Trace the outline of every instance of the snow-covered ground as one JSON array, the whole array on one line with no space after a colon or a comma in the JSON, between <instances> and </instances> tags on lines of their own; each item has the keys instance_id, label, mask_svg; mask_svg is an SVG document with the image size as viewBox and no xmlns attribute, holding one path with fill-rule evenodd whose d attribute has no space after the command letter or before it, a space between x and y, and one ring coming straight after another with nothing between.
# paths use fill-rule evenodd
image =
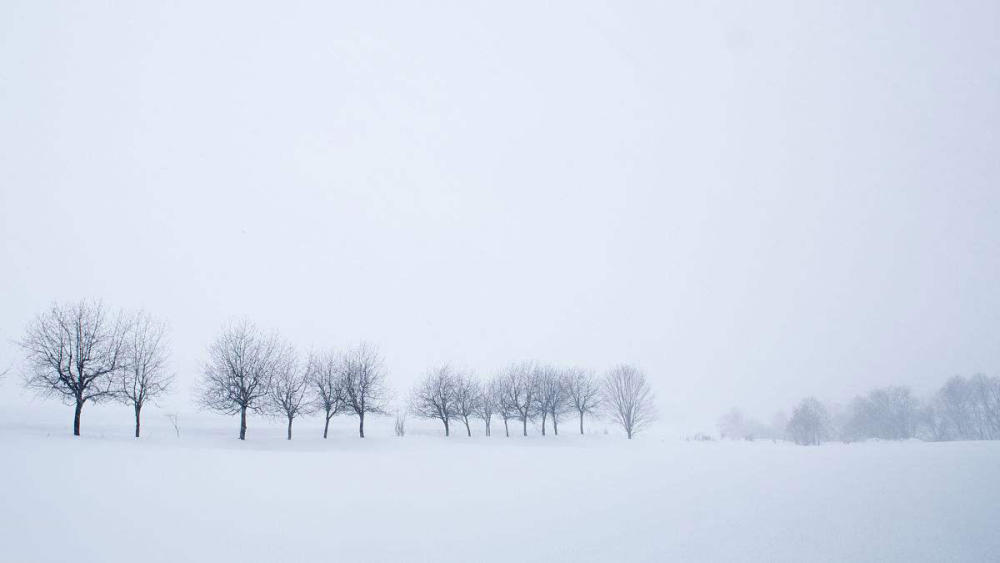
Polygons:
<instances>
[{"instance_id":1,"label":"snow-covered ground","mask_svg":"<svg viewBox=\"0 0 1000 563\"><path fill-rule=\"evenodd\" d=\"M381 428L363 441L352 436L347 420L335 420L335 434L326 442L316 437L316 420L301 424L292 443L282 440L280 424L251 425L248 442L233 440L235 420L228 419L224 430L185 430L179 440L160 423L142 440L127 438L128 427L108 431L85 421L83 438L73 439L64 426L0 426L0 558L4 561L623 561L1000 561L1000 443L876 443L801 447L780 443L695 443L651 433L630 442L614 434L572 435L569 423L560 437L434 437L434 425L400 439Z\"/></svg>"}]
</instances>

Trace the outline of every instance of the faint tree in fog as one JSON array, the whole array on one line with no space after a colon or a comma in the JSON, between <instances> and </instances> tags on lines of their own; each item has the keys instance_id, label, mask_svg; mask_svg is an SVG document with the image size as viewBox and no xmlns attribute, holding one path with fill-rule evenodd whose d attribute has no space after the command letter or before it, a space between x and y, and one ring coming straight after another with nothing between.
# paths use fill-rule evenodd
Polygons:
<instances>
[{"instance_id":1,"label":"faint tree in fog","mask_svg":"<svg viewBox=\"0 0 1000 563\"><path fill-rule=\"evenodd\" d=\"M599 407L600 385L590 372L580 369L572 369L567 372L566 383L566 390L570 406L578 413L580 435L584 434L584 414L594 414Z\"/></svg>"},{"instance_id":2,"label":"faint tree in fog","mask_svg":"<svg viewBox=\"0 0 1000 563\"><path fill-rule=\"evenodd\" d=\"M984 440L989 439L1000 439L1000 378L978 374L969 378L958 376L950 378L936 394L933 405L940 419L940 434L950 439Z\"/></svg>"},{"instance_id":3,"label":"faint tree in fog","mask_svg":"<svg viewBox=\"0 0 1000 563\"><path fill-rule=\"evenodd\" d=\"M527 422L532 417L535 404L534 397L537 389L535 365L531 362L520 362L507 367L503 375L505 382L503 386L504 396L504 404L510 407L522 423L523 435L527 437Z\"/></svg>"},{"instance_id":4,"label":"faint tree in fog","mask_svg":"<svg viewBox=\"0 0 1000 563\"><path fill-rule=\"evenodd\" d=\"M404 437L405 435L406 412L405 409L397 409L395 416L394 425L394 432L397 437Z\"/></svg>"},{"instance_id":5,"label":"faint tree in fog","mask_svg":"<svg viewBox=\"0 0 1000 563\"><path fill-rule=\"evenodd\" d=\"M168 413L166 416L170 421L175 432L176 437L179 438L180 436L178 417L177 413Z\"/></svg>"},{"instance_id":6,"label":"faint tree in fog","mask_svg":"<svg viewBox=\"0 0 1000 563\"><path fill-rule=\"evenodd\" d=\"M459 374L457 380L455 398L456 416L462 420L467 430L467 436L471 437L470 417L475 416L478 409L478 401L481 391L478 381L469 373Z\"/></svg>"},{"instance_id":7,"label":"faint tree in fog","mask_svg":"<svg viewBox=\"0 0 1000 563\"><path fill-rule=\"evenodd\" d=\"M444 365L428 372L425 377L411 392L410 403L410 409L413 414L420 417L440 420L444 426L446 436L450 436L450 422L456 413L456 395L458 383L458 377L448 365Z\"/></svg>"},{"instance_id":8,"label":"faint tree in fog","mask_svg":"<svg viewBox=\"0 0 1000 563\"><path fill-rule=\"evenodd\" d=\"M491 436L491 420L498 407L499 382L497 379L493 379L488 382L479 386L479 395L476 401L476 416L485 422L485 436Z\"/></svg>"},{"instance_id":9,"label":"faint tree in fog","mask_svg":"<svg viewBox=\"0 0 1000 563\"><path fill-rule=\"evenodd\" d=\"M167 356L165 336L167 325L140 311L129 322L124 342L122 367L118 373L119 398L133 407L135 418L135 437L140 437L140 422L141 410L147 401L154 401L167 392L172 379L166 372Z\"/></svg>"},{"instance_id":10,"label":"faint tree in fog","mask_svg":"<svg viewBox=\"0 0 1000 563\"><path fill-rule=\"evenodd\" d=\"M744 414L740 409L734 407L719 419L717 425L721 439L753 440L757 438L781 438L785 432L786 422L783 418L779 417L770 425L765 424L754 418Z\"/></svg>"},{"instance_id":11,"label":"faint tree in fog","mask_svg":"<svg viewBox=\"0 0 1000 563\"><path fill-rule=\"evenodd\" d=\"M344 394L344 399L348 409L359 417L359 436L364 439L364 422L366 414L386 414L386 406L389 396L383 359L375 346L365 343L361 344L345 353L341 359L341 383Z\"/></svg>"},{"instance_id":12,"label":"faint tree in fog","mask_svg":"<svg viewBox=\"0 0 1000 563\"><path fill-rule=\"evenodd\" d=\"M655 419L654 397L642 371L632 366L623 364L610 369L603 382L602 402L609 416L626 431L627 436L630 440L634 435Z\"/></svg>"},{"instance_id":13,"label":"faint tree in fog","mask_svg":"<svg viewBox=\"0 0 1000 563\"><path fill-rule=\"evenodd\" d=\"M80 423L82 408L86 402L97 402L115 398L118 390L115 384L115 375L121 368L125 358L124 349L127 324L120 313L109 313L100 302L83 301L70 305L54 304L51 309L37 316L29 325L19 344L25 352L29 370L25 377L25 385L44 396L55 396L74 406L73 435L80 435Z\"/></svg>"},{"instance_id":14,"label":"faint tree in fog","mask_svg":"<svg viewBox=\"0 0 1000 563\"><path fill-rule=\"evenodd\" d=\"M313 390L313 409L322 412L324 417L323 439L327 439L330 421L334 416L343 411L346 407L342 385L343 381L340 373L341 361L335 352L330 351L323 354L315 354L310 356L308 363L308 372L309 382Z\"/></svg>"},{"instance_id":15,"label":"faint tree in fog","mask_svg":"<svg viewBox=\"0 0 1000 563\"><path fill-rule=\"evenodd\" d=\"M205 408L225 414L240 414L239 440L245 440L247 425L246 418L248 412L261 413L267 409L267 396L276 370L286 347L274 333L262 334L253 323L244 320L233 323L226 327L209 348L209 359L205 367L200 392L201 405Z\"/></svg>"},{"instance_id":16,"label":"faint tree in fog","mask_svg":"<svg viewBox=\"0 0 1000 563\"><path fill-rule=\"evenodd\" d=\"M796 443L802 445L816 445L828 439L831 433L830 415L822 403L812 396L801 401L794 411L787 428L788 435Z\"/></svg>"},{"instance_id":17,"label":"faint tree in fog","mask_svg":"<svg viewBox=\"0 0 1000 563\"><path fill-rule=\"evenodd\" d=\"M269 410L274 414L285 417L287 421L287 439L291 441L293 421L296 416L312 412L313 403L309 400L308 393L310 382L307 366L302 366L297 359L294 351L289 345L283 345L280 351L279 356L275 362L275 368L268 394Z\"/></svg>"},{"instance_id":18,"label":"faint tree in fog","mask_svg":"<svg viewBox=\"0 0 1000 563\"><path fill-rule=\"evenodd\" d=\"M739 409L734 407L719 419L717 425L719 433L721 439L745 439L748 434L746 417Z\"/></svg>"},{"instance_id":19,"label":"faint tree in fog","mask_svg":"<svg viewBox=\"0 0 1000 563\"><path fill-rule=\"evenodd\" d=\"M867 396L855 398L851 405L848 419L843 431L843 438L847 440L861 440L871 438L898 440L913 438L916 434L917 426L921 416L919 403L908 388L896 386L872 390Z\"/></svg>"}]
</instances>

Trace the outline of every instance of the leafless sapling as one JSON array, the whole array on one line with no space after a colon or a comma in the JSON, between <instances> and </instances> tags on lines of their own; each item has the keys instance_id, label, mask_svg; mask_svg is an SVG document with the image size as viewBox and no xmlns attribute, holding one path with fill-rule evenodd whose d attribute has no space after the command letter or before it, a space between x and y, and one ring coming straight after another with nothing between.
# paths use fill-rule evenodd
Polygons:
<instances>
[{"instance_id":1,"label":"leafless sapling","mask_svg":"<svg viewBox=\"0 0 1000 563\"><path fill-rule=\"evenodd\" d=\"M655 418L654 398L643 372L633 366L622 364L611 369L606 376L603 383L603 394L602 401L609 416L624 429L629 440Z\"/></svg>"},{"instance_id":2,"label":"leafless sapling","mask_svg":"<svg viewBox=\"0 0 1000 563\"><path fill-rule=\"evenodd\" d=\"M27 329L19 344L25 352L29 370L25 376L25 385L45 396L55 396L74 406L73 434L79 437L82 408L86 402L99 402L115 398L118 391L115 381L116 374L122 368L127 324L120 313L108 311L100 301L81 301L74 304L63 305L55 304L47 311L37 316Z\"/></svg>"},{"instance_id":3,"label":"leafless sapling","mask_svg":"<svg viewBox=\"0 0 1000 563\"><path fill-rule=\"evenodd\" d=\"M168 391L172 378L167 372L166 325L143 312L139 312L129 322L124 345L124 357L118 377L119 396L122 401L133 407L135 418L135 437L140 437L142 407L149 401L154 401Z\"/></svg>"},{"instance_id":4,"label":"leafless sapling","mask_svg":"<svg viewBox=\"0 0 1000 563\"><path fill-rule=\"evenodd\" d=\"M268 394L269 409L273 414L285 417L287 421L287 439L292 440L292 430L294 418L302 414L310 414L313 404L308 395L311 388L307 369L299 364L293 349L289 346L283 346L275 363L275 368Z\"/></svg>"}]
</instances>

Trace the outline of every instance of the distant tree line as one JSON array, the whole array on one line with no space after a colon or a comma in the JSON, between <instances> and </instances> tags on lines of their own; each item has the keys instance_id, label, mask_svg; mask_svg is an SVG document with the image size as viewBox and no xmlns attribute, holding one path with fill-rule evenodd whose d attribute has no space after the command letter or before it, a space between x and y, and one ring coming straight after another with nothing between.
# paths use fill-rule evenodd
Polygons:
<instances>
[{"instance_id":1,"label":"distant tree line","mask_svg":"<svg viewBox=\"0 0 1000 563\"><path fill-rule=\"evenodd\" d=\"M429 370L422 381L415 386L410 395L409 411L416 416L441 421L445 436L450 436L453 423L458 422L463 425L467 436L472 436L471 418L483 421L485 436L491 436L491 423L495 416L503 421L505 436L509 438L511 422L519 424L522 435L528 436L528 421L539 422L541 435L546 436L550 423L553 435L558 435L560 421L565 415L578 419L580 435L584 433L585 415L605 415L622 428L629 440L655 418L655 412L652 393L644 374L631 365L620 365L613 368L600 380L590 372L579 368L561 368L533 362L518 362L510 365L488 380L480 381L470 374L445 365Z\"/></svg>"},{"instance_id":2,"label":"distant tree line","mask_svg":"<svg viewBox=\"0 0 1000 563\"><path fill-rule=\"evenodd\" d=\"M930 441L967 440L1000 440L1000 377L980 375L968 377L956 376L951 378L933 395L924 401L917 398L907 386L893 386L875 389L851 401L845 408L829 407L814 397L803 399L795 408L787 421L779 414L769 426L746 417L736 408L719 419L719 431L722 438L739 439L767 438L772 439L786 438L802 445L813 445L828 441L854 442L872 439L889 440L919 439Z\"/></svg>"},{"instance_id":3,"label":"distant tree line","mask_svg":"<svg viewBox=\"0 0 1000 563\"><path fill-rule=\"evenodd\" d=\"M321 414L324 420L323 437L327 438L331 419L341 413L358 417L358 435L364 439L366 415L388 415L389 389L383 360L377 348L365 342L344 352L328 351L302 356L275 332L265 332L246 320L228 324L210 345L198 391L200 407L227 415L239 415L239 439L246 440L248 413L280 417L287 421L287 439L292 439L294 420L303 415ZM577 418L583 435L585 415L605 415L623 428L629 440L655 418L654 398L644 373L632 365L617 365L600 378L579 368L558 368L534 362L520 362L509 366L485 382L445 365L431 370L413 390L406 411L396 413L395 433L405 435L405 413L441 421L447 437L457 421L471 437L474 420L482 421L488 437L495 417L503 421L505 436L510 436L512 423L520 425L522 435L528 436L528 422L539 421L542 435L559 433L559 422L568 415ZM136 437L140 436L142 407L167 393L173 378L167 373L167 326L142 312L112 311L99 301L84 301L52 307L32 320L20 342L28 363L25 385L46 396L55 396L74 407L73 435L80 435L82 408L87 403L118 401L134 408Z\"/></svg>"}]
</instances>

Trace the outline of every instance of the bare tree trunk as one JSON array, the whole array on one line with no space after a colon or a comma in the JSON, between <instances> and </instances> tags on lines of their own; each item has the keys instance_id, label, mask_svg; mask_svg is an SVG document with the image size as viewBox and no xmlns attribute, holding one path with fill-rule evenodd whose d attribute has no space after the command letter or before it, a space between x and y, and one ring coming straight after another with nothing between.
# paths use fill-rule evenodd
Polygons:
<instances>
[{"instance_id":1,"label":"bare tree trunk","mask_svg":"<svg viewBox=\"0 0 1000 563\"><path fill-rule=\"evenodd\" d=\"M485 434L486 436L490 436L491 434L490 424L487 422L485 425Z\"/></svg>"},{"instance_id":2,"label":"bare tree trunk","mask_svg":"<svg viewBox=\"0 0 1000 563\"><path fill-rule=\"evenodd\" d=\"M328 435L328 429L330 420L330 416L326 416L325 421L324 431L323 434L323 438L326 439Z\"/></svg>"},{"instance_id":3,"label":"bare tree trunk","mask_svg":"<svg viewBox=\"0 0 1000 563\"><path fill-rule=\"evenodd\" d=\"M467 418L464 421L467 431L468 438L469 437L471 437L471 429Z\"/></svg>"},{"instance_id":4,"label":"bare tree trunk","mask_svg":"<svg viewBox=\"0 0 1000 563\"><path fill-rule=\"evenodd\" d=\"M74 419L73 432L74 436L80 436L80 422L82 409L83 405L83 401L78 398L75 407Z\"/></svg>"},{"instance_id":5,"label":"bare tree trunk","mask_svg":"<svg viewBox=\"0 0 1000 563\"><path fill-rule=\"evenodd\" d=\"M444 420L444 424L446 433L446 437L450 436L450 427L449 422L448 420Z\"/></svg>"},{"instance_id":6,"label":"bare tree trunk","mask_svg":"<svg viewBox=\"0 0 1000 563\"><path fill-rule=\"evenodd\" d=\"M362 412L359 416L360 421L359 424L359 432L360 438L364 438L364 413Z\"/></svg>"},{"instance_id":7,"label":"bare tree trunk","mask_svg":"<svg viewBox=\"0 0 1000 563\"><path fill-rule=\"evenodd\" d=\"M522 419L523 427L523 435L527 437L527 417L523 417Z\"/></svg>"},{"instance_id":8,"label":"bare tree trunk","mask_svg":"<svg viewBox=\"0 0 1000 563\"><path fill-rule=\"evenodd\" d=\"M509 438L510 434L509 435L508 419L504 417L505 436Z\"/></svg>"},{"instance_id":9,"label":"bare tree trunk","mask_svg":"<svg viewBox=\"0 0 1000 563\"><path fill-rule=\"evenodd\" d=\"M546 436L546 424L547 414L543 413L542 417L541 426L541 432L542 436Z\"/></svg>"},{"instance_id":10,"label":"bare tree trunk","mask_svg":"<svg viewBox=\"0 0 1000 563\"><path fill-rule=\"evenodd\" d=\"M580 434L583 435L584 433L584 424L583 426L584 418L584 414L581 410L580 415Z\"/></svg>"},{"instance_id":11,"label":"bare tree trunk","mask_svg":"<svg viewBox=\"0 0 1000 563\"><path fill-rule=\"evenodd\" d=\"M557 436L558 432L557 417L556 415L553 411L552 415L553 433L553 434Z\"/></svg>"},{"instance_id":12,"label":"bare tree trunk","mask_svg":"<svg viewBox=\"0 0 1000 563\"><path fill-rule=\"evenodd\" d=\"M140 437L140 418L141 404L134 404L135 416L135 437L138 438Z\"/></svg>"},{"instance_id":13,"label":"bare tree trunk","mask_svg":"<svg viewBox=\"0 0 1000 563\"><path fill-rule=\"evenodd\" d=\"M246 407L242 405L241 410L241 423L239 437L240 440L245 440L246 431L247 427L246 420Z\"/></svg>"},{"instance_id":14,"label":"bare tree trunk","mask_svg":"<svg viewBox=\"0 0 1000 563\"><path fill-rule=\"evenodd\" d=\"M292 427L293 417L289 416L288 418L287 435L287 439L290 440L292 439Z\"/></svg>"}]
</instances>

